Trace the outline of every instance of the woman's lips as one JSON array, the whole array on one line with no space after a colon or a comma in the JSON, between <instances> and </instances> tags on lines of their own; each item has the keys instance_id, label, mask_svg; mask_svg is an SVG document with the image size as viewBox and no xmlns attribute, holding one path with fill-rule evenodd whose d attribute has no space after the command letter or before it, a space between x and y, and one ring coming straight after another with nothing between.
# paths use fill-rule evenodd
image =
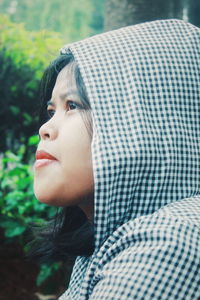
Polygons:
<instances>
[{"instance_id":1,"label":"woman's lips","mask_svg":"<svg viewBox=\"0 0 200 300\"><path fill-rule=\"evenodd\" d=\"M39 168L50 164L58 160L53 156L47 152L43 151L44 150L40 150L36 152L36 161L34 165L35 168Z\"/></svg>"}]
</instances>

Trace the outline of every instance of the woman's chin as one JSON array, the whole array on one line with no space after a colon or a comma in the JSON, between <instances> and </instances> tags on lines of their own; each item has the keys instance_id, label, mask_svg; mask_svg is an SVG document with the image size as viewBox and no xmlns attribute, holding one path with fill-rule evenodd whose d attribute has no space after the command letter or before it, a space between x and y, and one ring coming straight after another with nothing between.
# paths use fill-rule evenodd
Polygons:
<instances>
[{"instance_id":1,"label":"woman's chin","mask_svg":"<svg viewBox=\"0 0 200 300\"><path fill-rule=\"evenodd\" d=\"M39 196L35 193L35 195L38 201L41 203L51 206L60 207L65 205L60 201L58 199L54 199L45 197Z\"/></svg>"},{"instance_id":2,"label":"woman's chin","mask_svg":"<svg viewBox=\"0 0 200 300\"><path fill-rule=\"evenodd\" d=\"M38 201L45 204L49 205L53 205L53 203L54 201L48 197L46 196L48 195L43 196L42 194L37 192L38 191L34 191L34 193Z\"/></svg>"},{"instance_id":3,"label":"woman's chin","mask_svg":"<svg viewBox=\"0 0 200 300\"><path fill-rule=\"evenodd\" d=\"M49 190L41 188L34 186L34 193L38 201L45 204L52 206L58 206L63 207L61 206L72 205L73 203L71 204L71 201L68 201L68 199L63 199L62 197L58 197L58 193L53 193L52 190L49 189Z\"/></svg>"},{"instance_id":4,"label":"woman's chin","mask_svg":"<svg viewBox=\"0 0 200 300\"><path fill-rule=\"evenodd\" d=\"M52 205L54 201L53 200L52 195L49 189L46 188L46 189L41 186L35 182L34 183L34 193L38 201L45 204Z\"/></svg>"}]
</instances>

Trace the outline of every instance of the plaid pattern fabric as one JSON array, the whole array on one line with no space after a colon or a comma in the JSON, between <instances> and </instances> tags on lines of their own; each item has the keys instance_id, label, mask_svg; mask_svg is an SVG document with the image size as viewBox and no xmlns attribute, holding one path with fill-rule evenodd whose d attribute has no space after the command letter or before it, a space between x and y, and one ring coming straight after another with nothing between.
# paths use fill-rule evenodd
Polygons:
<instances>
[{"instance_id":1,"label":"plaid pattern fabric","mask_svg":"<svg viewBox=\"0 0 200 300\"><path fill-rule=\"evenodd\" d=\"M93 124L92 156L95 185L95 253L89 258L78 257L74 267L69 289L60 299L72 299L77 300L96 299L200 299L200 238L199 234L200 220L200 158L200 70L199 66L200 56L200 30L192 25L179 20L162 20L131 26L98 35L65 47L60 51L63 55L69 51L73 53L81 72L92 108Z\"/></svg>"}]
</instances>

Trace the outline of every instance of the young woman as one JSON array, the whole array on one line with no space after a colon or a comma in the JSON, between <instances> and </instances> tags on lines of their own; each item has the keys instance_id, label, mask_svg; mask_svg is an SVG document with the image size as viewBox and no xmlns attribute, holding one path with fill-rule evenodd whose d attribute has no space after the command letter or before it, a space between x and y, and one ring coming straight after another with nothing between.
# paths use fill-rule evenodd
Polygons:
<instances>
[{"instance_id":1,"label":"young woman","mask_svg":"<svg viewBox=\"0 0 200 300\"><path fill-rule=\"evenodd\" d=\"M99 35L70 45L63 48L60 55L48 68L43 77L43 107L45 112L43 118L49 117L39 130L40 141L36 155L34 190L39 201L64 208L62 213L56 217L55 222L49 225L40 236L40 246L35 253L36 257L52 260L64 259L70 255L77 255L69 287L60 299L91 300L154 299L199 299L200 295L200 128L199 89L200 75L199 68L200 52L199 46L200 30L192 25L179 20L166 20L150 22L124 28Z\"/></svg>"}]
</instances>

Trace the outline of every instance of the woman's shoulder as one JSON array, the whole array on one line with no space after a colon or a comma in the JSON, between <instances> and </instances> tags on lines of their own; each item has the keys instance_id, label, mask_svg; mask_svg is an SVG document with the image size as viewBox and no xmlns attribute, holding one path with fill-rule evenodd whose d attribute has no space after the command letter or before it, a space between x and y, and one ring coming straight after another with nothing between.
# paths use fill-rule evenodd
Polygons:
<instances>
[{"instance_id":1,"label":"woman's shoulder","mask_svg":"<svg viewBox=\"0 0 200 300\"><path fill-rule=\"evenodd\" d=\"M200 285L199 287L200 276L200 197L193 197L170 204L160 209L151 215L143 216L136 219L132 220L121 226L113 233L100 249L95 260L96 270L95 275L93 278L94 295L99 295L99 298L106 295L110 297L108 291L113 295L113 299L117 299L121 287L125 293L129 293L125 299L144 299L146 295L155 299L166 294L166 299L192 299L192 292L196 300L200 294ZM142 294L141 298L137 296Z\"/></svg>"},{"instance_id":2,"label":"woman's shoulder","mask_svg":"<svg viewBox=\"0 0 200 300\"><path fill-rule=\"evenodd\" d=\"M150 215L142 216L129 221L121 226L107 239L99 250L89 260L81 258L76 265L76 270L81 271L84 267L86 262L86 272L82 284L88 286L88 292L87 299L97 300L104 299L108 300L135 299L139 300L148 299L170 299L183 300L181 299L195 300L199 299L200 293L200 216L200 197L197 196L172 203L163 207ZM77 284L71 284L71 290L66 291L66 297L61 299L75 299L75 296L70 298L71 293L75 295L74 289L78 288ZM76 276L73 277L76 283Z\"/></svg>"},{"instance_id":3,"label":"woman's shoulder","mask_svg":"<svg viewBox=\"0 0 200 300\"><path fill-rule=\"evenodd\" d=\"M185 234L191 232L197 235L196 237L200 238L199 234L200 228L200 195L194 197L182 199L182 200L171 203L161 208L152 214L138 217L138 218L129 221L121 226L115 231L113 233L102 246L99 252L104 252L108 253L108 250L112 251L112 249L118 248L118 251L113 251L117 254L127 249L132 247L136 247L137 243L142 242L148 241L154 242L157 240L161 241L162 240L166 242L169 238L170 234L172 234L174 240L179 237L174 233ZM105 255L101 256L105 258Z\"/></svg>"}]
</instances>

